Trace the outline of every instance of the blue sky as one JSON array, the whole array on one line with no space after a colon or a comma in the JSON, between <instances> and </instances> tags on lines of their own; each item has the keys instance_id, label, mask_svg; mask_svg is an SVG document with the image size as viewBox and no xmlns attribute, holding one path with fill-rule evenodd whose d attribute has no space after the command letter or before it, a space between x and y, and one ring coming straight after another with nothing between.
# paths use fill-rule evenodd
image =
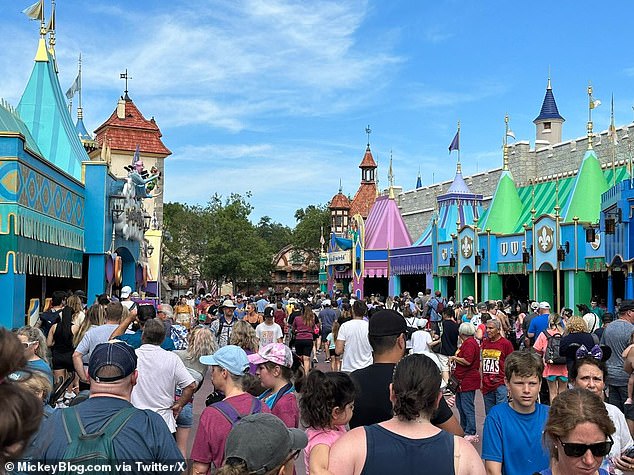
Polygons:
<instances>
[{"instance_id":1,"label":"blue sky","mask_svg":"<svg viewBox=\"0 0 634 475\"><path fill-rule=\"evenodd\" d=\"M532 120L538 115L545 91L549 67L559 111L565 117L564 140L584 135L587 116L586 84L592 80L595 96L604 103L594 114L595 130L605 130L609 123L609 95L614 94L617 126L632 122L634 99L634 59L630 53L633 4L625 1L607 5L586 1L568 2L362 1L202 0L155 2L58 0L57 13L57 51L60 81L64 91L74 80L79 52L83 57L83 95L85 124L92 131L109 116L125 86L118 75L127 68L132 77L129 94L146 117L154 116L173 155L166 161L165 200L204 204L213 193L252 192L253 221L265 214L292 227L296 208L327 202L337 192L341 178L345 194L355 194L360 178L359 166L366 144L365 126L371 125L371 149L378 160L381 185L386 185L389 156L392 150L395 182L406 190L414 188L419 167L425 184L453 178L456 157L449 157L447 149L460 119L462 167L465 175L500 165L505 112L518 139L534 142L535 130ZM20 13L32 0L0 2L0 30L4 39L0 60L0 95L16 106L30 73L37 44L37 25Z\"/></svg>"}]
</instances>

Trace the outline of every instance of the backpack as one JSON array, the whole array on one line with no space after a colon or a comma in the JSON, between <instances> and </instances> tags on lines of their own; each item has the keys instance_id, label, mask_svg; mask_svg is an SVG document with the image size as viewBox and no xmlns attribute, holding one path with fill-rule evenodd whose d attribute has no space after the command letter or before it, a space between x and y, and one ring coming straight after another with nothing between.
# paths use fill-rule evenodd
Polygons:
<instances>
[{"instance_id":1,"label":"backpack","mask_svg":"<svg viewBox=\"0 0 634 475\"><path fill-rule=\"evenodd\" d=\"M225 400L220 401L213 404L212 403L212 407L216 408L227 420L231 425L232 427L243 418L249 415L259 413L262 411L262 400L255 398L253 398L250 410L247 413L243 414L238 413L234 406Z\"/></svg>"},{"instance_id":2,"label":"backpack","mask_svg":"<svg viewBox=\"0 0 634 475\"><path fill-rule=\"evenodd\" d=\"M544 354L544 359L545 363L549 364L558 365L566 364L566 356L560 356L559 350L560 348L560 343L562 336L560 333L556 333L553 335L549 335L545 329L543 333L544 333L547 339L547 345Z\"/></svg>"},{"instance_id":3,"label":"backpack","mask_svg":"<svg viewBox=\"0 0 634 475\"><path fill-rule=\"evenodd\" d=\"M415 326L416 321L416 317L411 317L411 323L408 318L405 318L406 324L406 338L407 340L411 340L413 333L419 330L419 328Z\"/></svg>"},{"instance_id":4,"label":"backpack","mask_svg":"<svg viewBox=\"0 0 634 475\"><path fill-rule=\"evenodd\" d=\"M173 324L170 329L170 337L174 344L175 350L186 350L188 347L188 342L187 338L188 334L187 330L183 325Z\"/></svg>"},{"instance_id":5,"label":"backpack","mask_svg":"<svg viewBox=\"0 0 634 475\"><path fill-rule=\"evenodd\" d=\"M442 313L445 307L444 301L442 300L437 300L436 312L438 315L442 315Z\"/></svg>"},{"instance_id":6,"label":"backpack","mask_svg":"<svg viewBox=\"0 0 634 475\"><path fill-rule=\"evenodd\" d=\"M49 310L39 315L39 326L45 337L48 337L49 331L53 325L60 322L62 314L62 310L61 309L57 311Z\"/></svg>"},{"instance_id":7,"label":"backpack","mask_svg":"<svg viewBox=\"0 0 634 475\"><path fill-rule=\"evenodd\" d=\"M80 417L76 407L71 407L62 411L64 430L69 444L66 449L61 459L67 462L68 470L56 472L61 475L68 475L78 473L78 466L111 465L108 474L118 474L116 454L115 455L113 440L138 409L131 407L123 408L109 418L100 429L92 433L86 433Z\"/></svg>"}]
</instances>

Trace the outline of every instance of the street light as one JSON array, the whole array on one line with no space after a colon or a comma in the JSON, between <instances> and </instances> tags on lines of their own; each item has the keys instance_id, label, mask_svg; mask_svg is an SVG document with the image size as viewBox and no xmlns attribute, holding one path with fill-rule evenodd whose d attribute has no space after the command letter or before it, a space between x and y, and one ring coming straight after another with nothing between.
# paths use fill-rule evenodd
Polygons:
<instances>
[{"instance_id":1,"label":"street light","mask_svg":"<svg viewBox=\"0 0 634 475\"><path fill-rule=\"evenodd\" d=\"M174 274L176 278L177 294L177 298L180 299L180 282L179 284L180 278L181 268L179 264L176 264L174 268Z\"/></svg>"}]
</instances>

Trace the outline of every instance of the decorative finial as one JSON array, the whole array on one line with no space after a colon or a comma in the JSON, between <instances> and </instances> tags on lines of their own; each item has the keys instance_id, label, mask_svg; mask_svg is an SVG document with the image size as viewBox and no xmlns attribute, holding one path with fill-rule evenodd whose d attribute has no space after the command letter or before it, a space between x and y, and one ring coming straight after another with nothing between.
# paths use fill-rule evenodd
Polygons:
<instances>
[{"instance_id":1,"label":"decorative finial","mask_svg":"<svg viewBox=\"0 0 634 475\"><path fill-rule=\"evenodd\" d=\"M509 135L509 117L507 113L505 116L505 134L503 144L503 170L507 170L509 169L508 146L507 138Z\"/></svg>"},{"instance_id":2,"label":"decorative finial","mask_svg":"<svg viewBox=\"0 0 634 475\"><path fill-rule=\"evenodd\" d=\"M342 193L342 181L340 177L339 192L340 193Z\"/></svg>"},{"instance_id":3,"label":"decorative finial","mask_svg":"<svg viewBox=\"0 0 634 475\"><path fill-rule=\"evenodd\" d=\"M389 188L389 197L390 199L394 199L395 197L393 189L394 183L394 179L392 163L393 161L392 154L392 150L390 150L390 162L388 174Z\"/></svg>"},{"instance_id":4,"label":"decorative finial","mask_svg":"<svg viewBox=\"0 0 634 475\"><path fill-rule=\"evenodd\" d=\"M369 149L370 145L370 135L372 131L370 127L370 125L368 125L365 129L365 131L367 135L367 146Z\"/></svg>"},{"instance_id":5,"label":"decorative finial","mask_svg":"<svg viewBox=\"0 0 634 475\"><path fill-rule=\"evenodd\" d=\"M600 101L593 98L593 88L590 82L587 89L588 96L589 106L589 112L587 128L588 142L588 150L593 150L593 129L592 114L592 110L599 106L601 103Z\"/></svg>"},{"instance_id":6,"label":"decorative finial","mask_svg":"<svg viewBox=\"0 0 634 475\"><path fill-rule=\"evenodd\" d=\"M55 46L56 42L55 35L55 10L56 6L55 4L55 0L51 0L52 7L51 16L46 27L46 30L49 34L49 50L51 55L55 56Z\"/></svg>"},{"instance_id":7,"label":"decorative finial","mask_svg":"<svg viewBox=\"0 0 634 475\"><path fill-rule=\"evenodd\" d=\"M120 73L120 79L125 79L125 87L124 94L125 92L124 99L127 101L131 100L130 99L128 95L128 80L134 79L130 76L129 76L127 68L126 69L124 73Z\"/></svg>"},{"instance_id":8,"label":"decorative finial","mask_svg":"<svg viewBox=\"0 0 634 475\"><path fill-rule=\"evenodd\" d=\"M547 86L547 90L552 90L551 83L551 77L550 64L548 67L548 75Z\"/></svg>"}]
</instances>

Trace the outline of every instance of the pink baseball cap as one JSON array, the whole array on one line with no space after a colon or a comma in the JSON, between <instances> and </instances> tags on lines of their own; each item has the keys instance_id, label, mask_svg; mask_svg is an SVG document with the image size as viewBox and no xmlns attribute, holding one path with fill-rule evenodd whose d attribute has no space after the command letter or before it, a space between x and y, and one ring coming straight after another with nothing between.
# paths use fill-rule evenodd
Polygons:
<instances>
[{"instance_id":1,"label":"pink baseball cap","mask_svg":"<svg viewBox=\"0 0 634 475\"><path fill-rule=\"evenodd\" d=\"M253 364L260 364L268 362L271 362L278 365L291 368L293 364L293 357L291 349L283 343L272 343L263 347L256 353L248 355L249 362Z\"/></svg>"}]
</instances>

